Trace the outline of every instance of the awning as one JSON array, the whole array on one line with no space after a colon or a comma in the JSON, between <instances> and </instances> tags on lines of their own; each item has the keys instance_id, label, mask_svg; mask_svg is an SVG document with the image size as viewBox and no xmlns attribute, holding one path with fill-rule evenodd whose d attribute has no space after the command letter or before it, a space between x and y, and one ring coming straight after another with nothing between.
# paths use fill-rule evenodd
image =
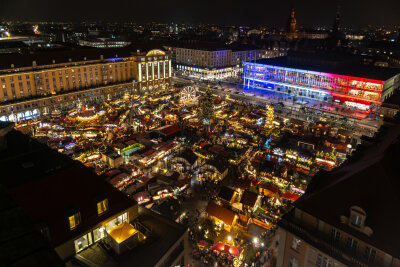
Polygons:
<instances>
[{"instance_id":1,"label":"awning","mask_svg":"<svg viewBox=\"0 0 400 267\"><path fill-rule=\"evenodd\" d=\"M212 248L213 250L217 250L223 253L226 253L231 255L236 256L238 257L240 254L240 249L235 247L220 243L214 243L213 247Z\"/></svg>"}]
</instances>

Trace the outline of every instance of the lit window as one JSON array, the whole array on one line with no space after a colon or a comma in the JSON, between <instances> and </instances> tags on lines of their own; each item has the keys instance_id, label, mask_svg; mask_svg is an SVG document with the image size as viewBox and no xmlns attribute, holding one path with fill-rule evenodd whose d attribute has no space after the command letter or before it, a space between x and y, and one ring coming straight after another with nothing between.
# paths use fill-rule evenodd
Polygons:
<instances>
[{"instance_id":1,"label":"lit window","mask_svg":"<svg viewBox=\"0 0 400 267\"><path fill-rule=\"evenodd\" d=\"M104 213L108 210L108 200L107 198L97 203L97 207L98 215L100 215Z\"/></svg>"},{"instance_id":2,"label":"lit window","mask_svg":"<svg viewBox=\"0 0 400 267\"><path fill-rule=\"evenodd\" d=\"M75 229L80 223L80 213L78 212L74 214L68 217L68 218L70 229L71 230Z\"/></svg>"}]
</instances>

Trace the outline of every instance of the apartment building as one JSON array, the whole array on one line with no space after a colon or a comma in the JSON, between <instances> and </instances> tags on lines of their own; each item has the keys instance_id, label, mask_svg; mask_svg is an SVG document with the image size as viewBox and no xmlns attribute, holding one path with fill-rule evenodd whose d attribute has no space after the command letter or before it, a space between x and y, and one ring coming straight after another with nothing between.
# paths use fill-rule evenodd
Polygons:
<instances>
[{"instance_id":1,"label":"apartment building","mask_svg":"<svg viewBox=\"0 0 400 267\"><path fill-rule=\"evenodd\" d=\"M354 154L340 167L328 173L318 174L313 178L305 194L294 203L294 209L284 216L279 223L279 254L276 266L304 267L303 266L333 267L350 266L371 267L375 266L388 267L400 266L398 243L400 232L398 227L399 201L397 189L399 185L397 161L399 160L400 126L398 122L394 126L381 128L374 138L365 138Z\"/></svg>"},{"instance_id":2,"label":"apartment building","mask_svg":"<svg viewBox=\"0 0 400 267\"><path fill-rule=\"evenodd\" d=\"M8 128L0 137L0 141L3 145L0 149L0 163L3 173L0 179L0 185L6 188L13 199L27 216L34 228L38 230L49 243L62 261L68 266L86 266L88 262L98 261L96 266L131 266L139 264L141 266L185 266L188 262L188 233L186 227L178 224L148 210L139 208L136 202L109 184L103 176L98 176L90 169L13 129L13 123L0 123L0 130ZM109 259L109 265L104 261ZM40 266L40 261L35 263Z\"/></svg>"}]
</instances>

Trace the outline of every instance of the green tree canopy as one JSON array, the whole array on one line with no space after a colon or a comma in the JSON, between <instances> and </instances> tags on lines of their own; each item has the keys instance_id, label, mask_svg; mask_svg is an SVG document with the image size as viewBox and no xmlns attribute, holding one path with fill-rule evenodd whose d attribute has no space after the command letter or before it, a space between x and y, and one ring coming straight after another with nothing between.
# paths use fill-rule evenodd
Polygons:
<instances>
[{"instance_id":1,"label":"green tree canopy","mask_svg":"<svg viewBox=\"0 0 400 267\"><path fill-rule=\"evenodd\" d=\"M199 117L200 119L203 123L208 123L209 125L210 121L214 118L214 107L213 96L212 91L210 87L208 87L203 95L203 96L200 103Z\"/></svg>"}]
</instances>

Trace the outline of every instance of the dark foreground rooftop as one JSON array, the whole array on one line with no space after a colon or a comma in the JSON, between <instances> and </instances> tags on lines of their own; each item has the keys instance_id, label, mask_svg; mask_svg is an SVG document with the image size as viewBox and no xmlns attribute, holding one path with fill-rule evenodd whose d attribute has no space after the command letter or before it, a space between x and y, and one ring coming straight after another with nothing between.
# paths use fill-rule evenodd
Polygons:
<instances>
[{"instance_id":1,"label":"dark foreground rooftop","mask_svg":"<svg viewBox=\"0 0 400 267\"><path fill-rule=\"evenodd\" d=\"M373 246L382 250L396 258L400 257L398 242L400 238L400 231L398 225L400 218L400 196L398 192L400 185L399 175L400 171L400 129L400 124L389 128L382 127L374 142L371 141L365 149L353 156L341 166L333 171L315 176L308 187L306 193L294 203L295 207L312 215ZM351 206L361 207L366 213L365 225L371 228L373 233L369 236L341 222L341 216L349 216ZM296 221L292 216L293 214L289 213L283 217L291 221Z\"/></svg>"}]
</instances>

